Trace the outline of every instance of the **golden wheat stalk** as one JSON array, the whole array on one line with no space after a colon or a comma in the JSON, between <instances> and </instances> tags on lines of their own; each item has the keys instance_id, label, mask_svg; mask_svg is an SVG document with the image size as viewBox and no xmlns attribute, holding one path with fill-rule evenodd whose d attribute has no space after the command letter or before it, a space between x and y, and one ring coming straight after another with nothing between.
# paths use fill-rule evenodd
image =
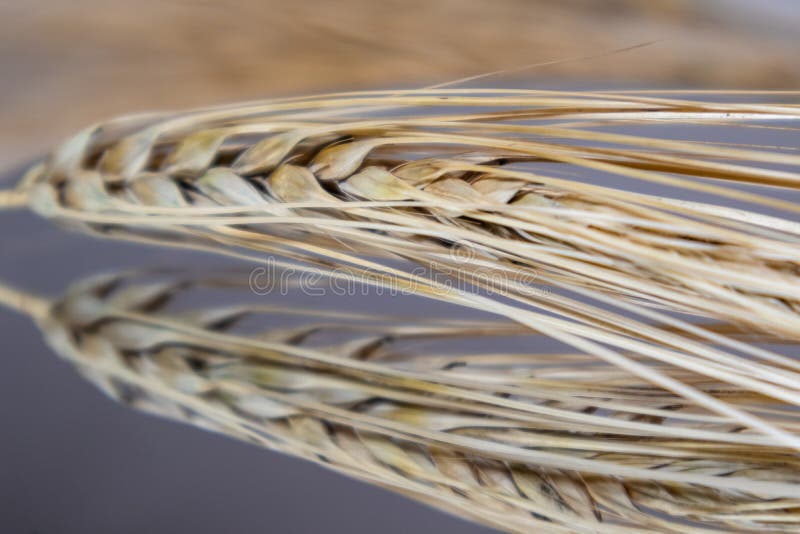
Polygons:
<instances>
[{"instance_id":1,"label":"golden wheat stalk","mask_svg":"<svg viewBox=\"0 0 800 534\"><path fill-rule=\"evenodd\" d=\"M716 317L790 338L798 338L796 267L799 224L755 210L760 207L796 214L800 208L780 195L780 189L797 190L800 157L788 150L723 146L712 142L686 142L603 131L625 124L651 127L678 124L742 127L761 121L798 121L800 109L791 105L707 103L646 96L560 93L447 91L394 96L363 94L281 101L93 126L66 143L44 164L33 169L18 191L8 193L7 204L27 202L40 213L102 232L168 235L179 239L263 250L307 248L313 244L342 250L341 243L369 253L383 252L424 261L455 243L468 245L489 259L558 283L567 276L570 283L682 311ZM668 193L749 203L751 210L667 197ZM635 192L637 181L666 186L662 195ZM598 176L628 184L617 188L591 184ZM733 186L743 184L770 188L763 195Z\"/></svg>"},{"instance_id":2,"label":"golden wheat stalk","mask_svg":"<svg viewBox=\"0 0 800 534\"><path fill-rule=\"evenodd\" d=\"M258 250L299 249L324 254L343 245L372 254L380 252L428 263L457 242L481 253L482 258L553 284L568 283L690 313L711 316L791 339L798 339L797 243L800 224L754 210L760 207L796 214L800 208L779 191L798 189L800 156L783 149L730 147L710 142L686 142L604 131L625 123L648 127L671 124L748 126L761 121L798 121L800 108L791 105L706 103L648 96L467 90L411 93L401 96L362 94L288 100L92 126L61 147L46 164L33 169L19 190L9 193L7 203L27 202L40 213L98 231L161 236ZM720 204L670 198L668 193L749 203L753 210L733 209ZM635 192L636 181L665 185L665 194L651 195ZM629 183L627 189L593 185L598 176ZM773 190L760 194L731 185L763 186ZM590 176L573 176L584 169Z\"/></svg>"},{"instance_id":3,"label":"golden wheat stalk","mask_svg":"<svg viewBox=\"0 0 800 534\"><path fill-rule=\"evenodd\" d=\"M582 353L549 354L501 349L504 338L532 335L530 330L508 321L461 321L284 308L260 301L247 303L247 277L134 276L129 274L94 277L74 285L61 300L50 302L2 287L0 300L35 317L50 345L111 397L129 405L307 459L478 522L510 532L714 532L794 532L800 522L800 465L796 451L778 445L615 367ZM663 367L663 371L733 405L756 407L765 417L797 432L798 414L770 398L715 380ZM496 350L447 351L451 343L489 338ZM298 325L274 327L275 320L296 315L306 320ZM190 304L212 300L216 305Z\"/></svg>"}]
</instances>

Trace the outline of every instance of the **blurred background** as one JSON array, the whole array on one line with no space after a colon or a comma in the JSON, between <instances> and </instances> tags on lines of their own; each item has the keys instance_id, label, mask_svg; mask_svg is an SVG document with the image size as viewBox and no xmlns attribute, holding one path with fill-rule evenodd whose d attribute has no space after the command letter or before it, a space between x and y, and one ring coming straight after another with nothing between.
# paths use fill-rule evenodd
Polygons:
<instances>
[{"instance_id":1,"label":"blurred background","mask_svg":"<svg viewBox=\"0 0 800 534\"><path fill-rule=\"evenodd\" d=\"M122 113L339 90L421 87L494 71L545 62L553 64L482 80L480 84L538 88L724 88L797 89L800 78L800 4L795 0L604 0L337 0L194 0L0 0L0 186L9 187L24 167L69 134L95 120ZM277 533L344 532L489 532L404 499L295 460L186 427L140 415L109 402L52 355L28 320L0 311L0 532L31 534L112 532ZM27 213L0 214L0 279L56 295L71 281L99 270L180 261L175 252L100 242L61 231ZM648 46L617 53L611 51L650 42Z\"/></svg>"},{"instance_id":2,"label":"blurred background","mask_svg":"<svg viewBox=\"0 0 800 534\"><path fill-rule=\"evenodd\" d=\"M143 109L191 107L221 102L346 89L420 87L492 71L549 61L570 60L490 80L499 84L521 79L529 87L564 84L663 87L797 88L800 77L800 11L797 0L602 0L293 0L0 0L0 162L7 166L29 160L69 133L96 119ZM573 59L653 41L657 43L636 50L581 60Z\"/></svg>"}]
</instances>

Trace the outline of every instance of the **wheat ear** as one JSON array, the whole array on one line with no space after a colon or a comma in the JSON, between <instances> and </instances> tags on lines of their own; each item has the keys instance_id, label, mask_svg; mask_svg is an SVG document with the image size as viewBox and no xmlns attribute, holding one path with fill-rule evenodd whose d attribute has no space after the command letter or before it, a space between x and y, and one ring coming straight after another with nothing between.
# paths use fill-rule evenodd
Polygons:
<instances>
[{"instance_id":1,"label":"wheat ear","mask_svg":"<svg viewBox=\"0 0 800 534\"><path fill-rule=\"evenodd\" d=\"M486 259L559 286L562 279L587 288L690 313L717 318L792 339L799 337L797 268L799 224L763 210L796 214L800 209L778 192L798 190L800 157L783 148L727 146L707 141L682 141L607 131L625 124L656 129L666 123L711 128L764 128L767 121L794 124L800 117L800 109L789 104L715 103L627 94L452 90L408 93L402 96L369 93L286 100L150 118L144 126L127 118L91 127L65 144L26 178L30 205L41 213L94 230L165 236L258 250L276 246L276 235L300 241L283 247L318 244L341 249L341 243L371 254L380 252L432 262L430 256L459 242L480 251ZM580 171L629 181L628 189L593 185L590 178L569 177ZM653 195L635 191L637 182L664 185L665 194ZM667 194L711 199L703 202L670 198ZM748 209L726 207L730 201L746 204ZM738 187L743 184L765 189L758 193Z\"/></svg>"}]
</instances>

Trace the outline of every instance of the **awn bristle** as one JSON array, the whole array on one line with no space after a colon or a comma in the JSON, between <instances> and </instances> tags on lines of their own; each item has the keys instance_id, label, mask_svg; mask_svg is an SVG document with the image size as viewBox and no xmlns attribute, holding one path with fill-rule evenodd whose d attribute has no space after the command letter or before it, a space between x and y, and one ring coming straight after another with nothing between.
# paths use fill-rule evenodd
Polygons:
<instances>
[{"instance_id":1,"label":"awn bristle","mask_svg":"<svg viewBox=\"0 0 800 534\"><path fill-rule=\"evenodd\" d=\"M700 530L793 531L796 527L800 360L781 353L800 342L800 225L796 222L800 159L795 146L734 144L728 140L743 131L747 138L796 136L799 106L768 101L794 94L716 93L719 103L690 99L691 94L632 92L616 94L502 90L451 90L345 94L282 100L182 113L125 118L85 129L30 172L17 189L0 198L0 205L27 205L44 216L102 236L207 250L258 262L266 252L296 261L290 265L328 276L358 276L364 283L396 287L505 318L504 329L552 337L576 354L479 355L445 360L420 355L397 362L352 355L359 345L309 350L300 343L224 336L209 322L218 312L150 320L132 311L129 293L117 303L92 290L96 315L118 317L96 332L75 334L91 322L55 311L45 329L74 334L55 336L57 349L93 372L118 397L117 383L142 391L148 402L159 395L181 417L298 454L506 530L549 529L554 532L618 532L618 525L672 532ZM173 337L179 349L157 356L137 346L132 332L140 332L146 346ZM414 263L468 282L464 292L411 268ZM448 336L463 338L474 328L456 325ZM675 124L697 139L672 139ZM248 413L243 398L268 412ZM66 300L88 298L78 291Z\"/></svg>"}]
</instances>

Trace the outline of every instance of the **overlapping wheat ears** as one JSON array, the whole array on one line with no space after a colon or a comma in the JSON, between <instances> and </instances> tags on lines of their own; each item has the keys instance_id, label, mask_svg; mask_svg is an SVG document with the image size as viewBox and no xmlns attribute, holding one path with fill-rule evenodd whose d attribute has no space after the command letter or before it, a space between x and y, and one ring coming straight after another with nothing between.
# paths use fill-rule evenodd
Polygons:
<instances>
[{"instance_id":1,"label":"overlapping wheat ears","mask_svg":"<svg viewBox=\"0 0 800 534\"><path fill-rule=\"evenodd\" d=\"M121 274L85 280L53 302L2 286L0 299L34 316L55 349L110 395L129 404L309 459L478 522L511 532L795 532L800 526L800 358L800 257L798 120L797 93L565 92L522 90L428 90L339 94L270 101L189 112L128 117L89 127L65 143L0 199L6 207L27 206L53 221L100 236L216 252L257 264L276 256L278 266L393 289L452 304L453 318L429 318L423 306L415 317L287 308L264 300L212 306L175 306L186 295L209 286L240 297L250 292L246 276ZM481 309L494 319L460 321L457 308ZM304 316L308 322L288 329L275 326L275 317ZM537 351L543 337L559 342L559 352ZM499 339L522 339L524 350L508 350ZM436 341L436 350L413 344L412 340Z\"/></svg>"}]
</instances>

